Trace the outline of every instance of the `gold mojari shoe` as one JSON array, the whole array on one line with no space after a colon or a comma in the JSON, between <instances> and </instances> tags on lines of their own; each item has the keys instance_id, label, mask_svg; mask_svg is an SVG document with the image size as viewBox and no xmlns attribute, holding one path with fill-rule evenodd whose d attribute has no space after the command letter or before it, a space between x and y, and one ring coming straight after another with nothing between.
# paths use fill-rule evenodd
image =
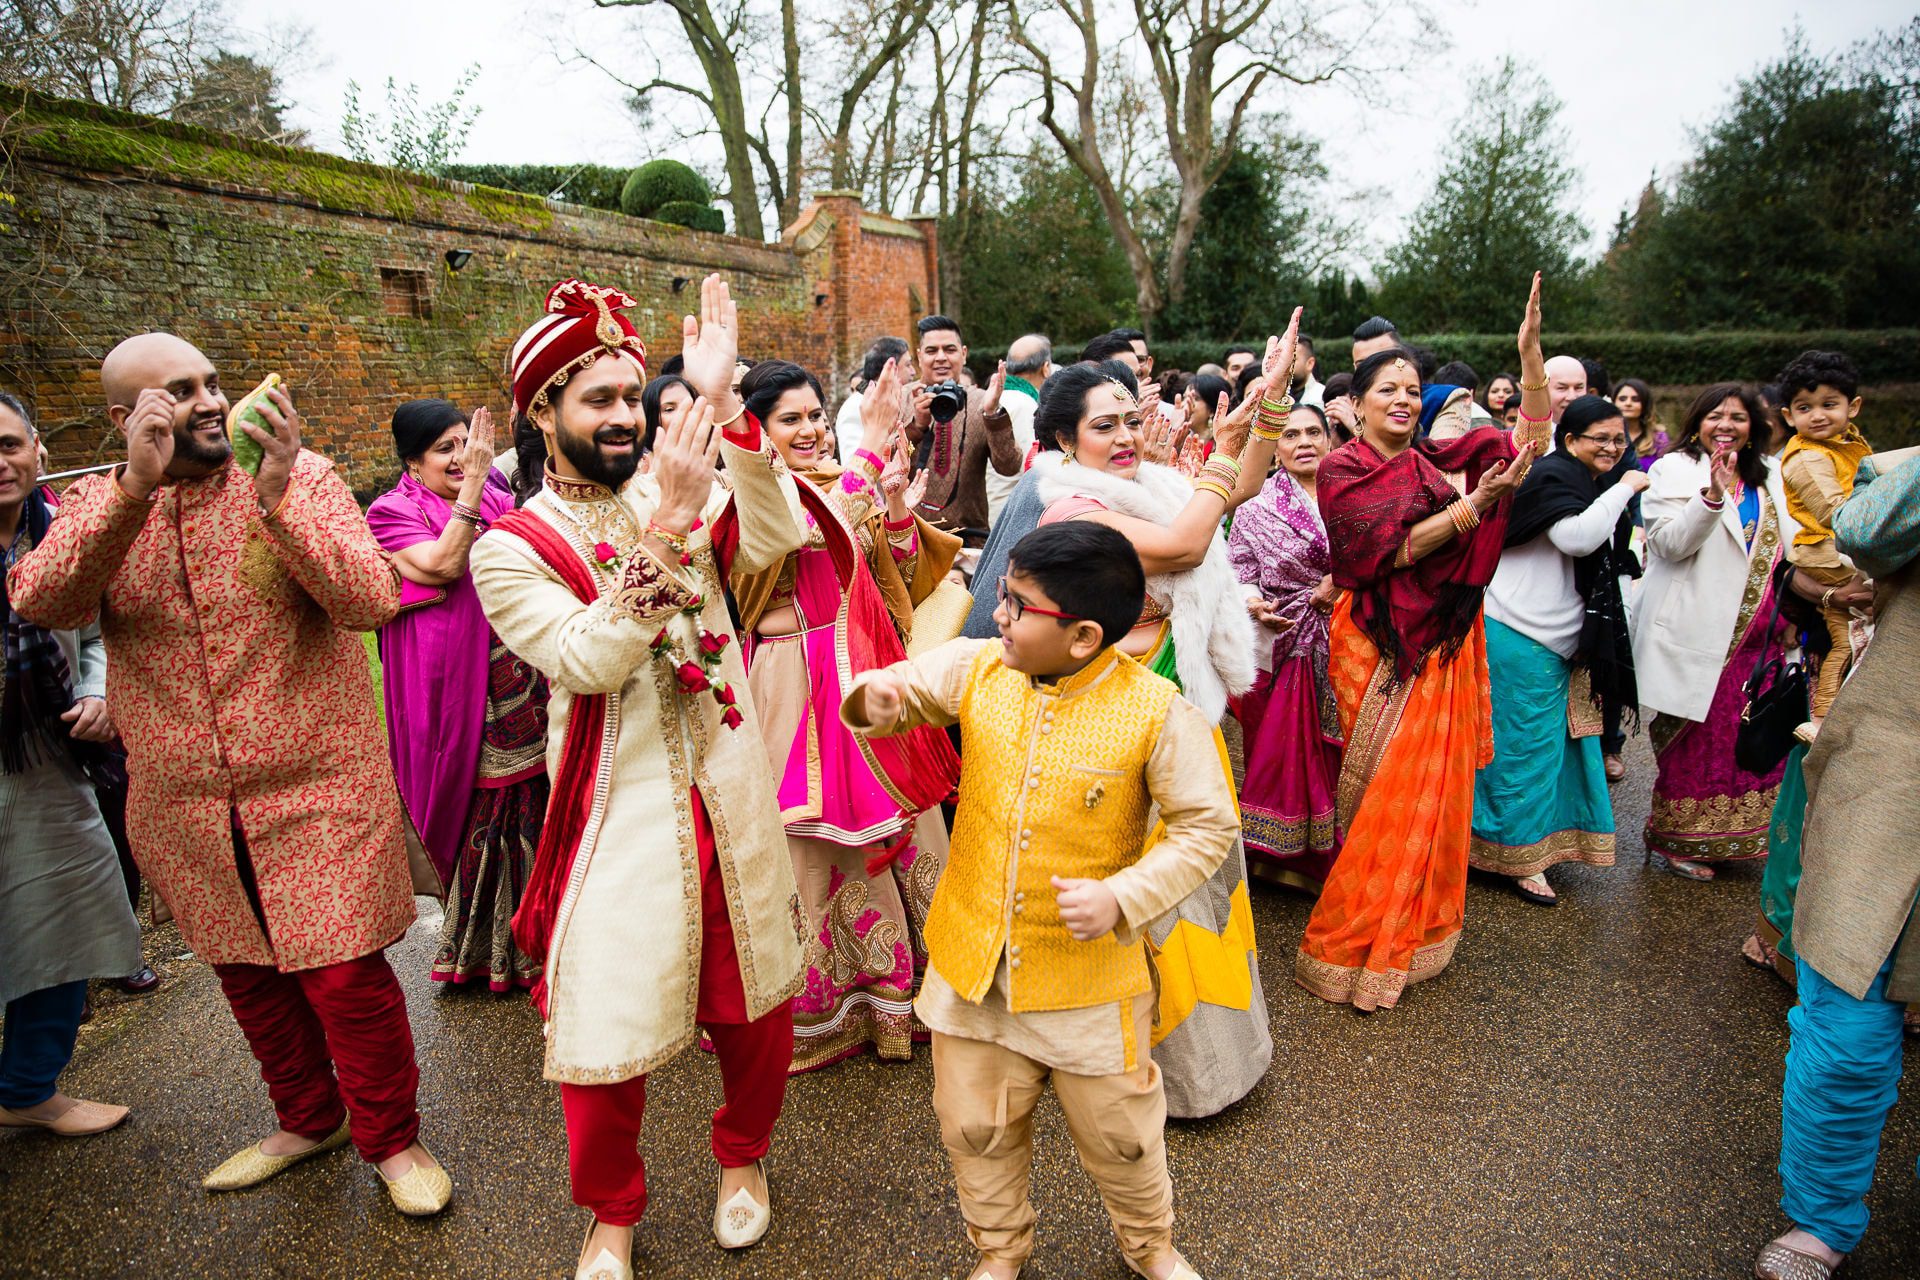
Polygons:
<instances>
[{"instance_id":1,"label":"gold mojari shoe","mask_svg":"<svg viewBox=\"0 0 1920 1280\"><path fill-rule=\"evenodd\" d=\"M716 1203L712 1225L715 1240L722 1248L732 1250L747 1248L757 1243L766 1235L771 1223L771 1189L764 1166L760 1164L762 1180L768 1191L769 1203L762 1206L744 1186L723 1202Z\"/></svg>"},{"instance_id":2,"label":"gold mojari shoe","mask_svg":"<svg viewBox=\"0 0 1920 1280\"><path fill-rule=\"evenodd\" d=\"M578 1264L575 1273L575 1280L634 1280L634 1273L629 1261L616 1257L613 1252L602 1247L592 1259ZM598 1220L590 1218L588 1229L582 1248L582 1253L591 1238Z\"/></svg>"},{"instance_id":3,"label":"gold mojari shoe","mask_svg":"<svg viewBox=\"0 0 1920 1280\"><path fill-rule=\"evenodd\" d=\"M388 1179L381 1174L392 1203L404 1214L417 1217L433 1216L444 1210L450 1201L453 1189L450 1176L437 1161L430 1166L418 1162L398 1179ZM421 1150L431 1157L431 1153L421 1143Z\"/></svg>"},{"instance_id":4,"label":"gold mojari shoe","mask_svg":"<svg viewBox=\"0 0 1920 1280\"><path fill-rule=\"evenodd\" d=\"M230 1157L203 1179L202 1185L207 1191L220 1192L250 1188L266 1181L305 1160L334 1150L346 1144L349 1134L349 1123L344 1121L336 1130L313 1147L293 1155L274 1155L263 1153L258 1142Z\"/></svg>"},{"instance_id":5,"label":"gold mojari shoe","mask_svg":"<svg viewBox=\"0 0 1920 1280\"><path fill-rule=\"evenodd\" d=\"M1166 1280L1202 1280L1202 1278L1181 1255L1176 1253L1175 1267ZM1148 1274L1128 1258L1123 1257L1123 1261L1128 1268L1137 1274L1144 1276Z\"/></svg>"}]
</instances>

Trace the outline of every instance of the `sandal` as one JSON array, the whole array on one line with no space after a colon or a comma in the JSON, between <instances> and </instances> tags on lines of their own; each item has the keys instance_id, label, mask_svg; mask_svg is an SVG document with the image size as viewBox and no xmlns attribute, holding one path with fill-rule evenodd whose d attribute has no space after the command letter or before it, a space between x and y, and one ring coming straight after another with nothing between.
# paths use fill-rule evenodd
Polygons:
<instances>
[{"instance_id":1,"label":"sandal","mask_svg":"<svg viewBox=\"0 0 1920 1280\"><path fill-rule=\"evenodd\" d=\"M1681 877L1698 882L1712 881L1716 875L1711 868L1700 863L1685 859L1671 857L1663 853L1654 854L1670 872Z\"/></svg>"},{"instance_id":2,"label":"sandal","mask_svg":"<svg viewBox=\"0 0 1920 1280\"><path fill-rule=\"evenodd\" d=\"M1557 906L1558 899L1543 871L1513 881L1516 894L1525 900L1535 904L1550 907Z\"/></svg>"},{"instance_id":3,"label":"sandal","mask_svg":"<svg viewBox=\"0 0 1920 1280\"><path fill-rule=\"evenodd\" d=\"M1820 1258L1788 1247L1776 1240L1764 1246L1755 1263L1753 1273L1759 1280L1830 1280L1846 1262L1844 1254L1839 1265L1830 1266Z\"/></svg>"},{"instance_id":4,"label":"sandal","mask_svg":"<svg viewBox=\"0 0 1920 1280\"><path fill-rule=\"evenodd\" d=\"M1758 969L1777 975L1777 950L1756 932L1749 935L1740 948L1740 953L1743 960Z\"/></svg>"}]
</instances>

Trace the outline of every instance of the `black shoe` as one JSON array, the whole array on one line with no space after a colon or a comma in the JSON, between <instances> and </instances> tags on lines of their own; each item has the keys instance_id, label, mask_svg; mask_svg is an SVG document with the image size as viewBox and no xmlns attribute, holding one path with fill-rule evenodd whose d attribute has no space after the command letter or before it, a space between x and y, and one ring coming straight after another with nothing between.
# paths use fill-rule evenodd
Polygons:
<instances>
[{"instance_id":1,"label":"black shoe","mask_svg":"<svg viewBox=\"0 0 1920 1280\"><path fill-rule=\"evenodd\" d=\"M116 980L116 985L126 993L139 995L152 992L161 984L161 978L150 967L142 966L139 970Z\"/></svg>"}]
</instances>

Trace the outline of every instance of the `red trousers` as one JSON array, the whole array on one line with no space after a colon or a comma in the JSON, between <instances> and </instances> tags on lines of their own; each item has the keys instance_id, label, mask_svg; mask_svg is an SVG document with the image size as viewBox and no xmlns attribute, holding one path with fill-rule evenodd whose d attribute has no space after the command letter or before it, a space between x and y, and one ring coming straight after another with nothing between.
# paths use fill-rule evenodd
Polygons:
<instances>
[{"instance_id":1,"label":"red trousers","mask_svg":"<svg viewBox=\"0 0 1920 1280\"><path fill-rule=\"evenodd\" d=\"M747 1019L744 987L709 821L702 797L694 790L693 805L700 862L703 926L696 1018L715 1044L725 1099L712 1118L712 1152L722 1167L748 1166L765 1155L784 1100L793 1036L790 1000L751 1022ZM610 1085L560 1084L569 1145L573 1200L608 1225L632 1226L641 1220L647 1201L644 1161L638 1148L645 1106L645 1075Z\"/></svg>"},{"instance_id":2,"label":"red trousers","mask_svg":"<svg viewBox=\"0 0 1920 1280\"><path fill-rule=\"evenodd\" d=\"M315 1140L330 1135L351 1112L351 1139L363 1159L373 1163L400 1153L415 1141L419 1126L416 1098L418 1074L402 990L383 953L376 952L351 961L285 974L270 966L235 964L213 966L236 1018L260 1067L282 1129Z\"/></svg>"},{"instance_id":3,"label":"red trousers","mask_svg":"<svg viewBox=\"0 0 1920 1280\"><path fill-rule=\"evenodd\" d=\"M290 974L263 965L223 964L213 966L236 1019L258 1063L282 1129L306 1138L328 1137L351 1112L351 1139L364 1160L374 1163L400 1153L415 1141L420 1123L416 1105L418 1069L402 990L382 951L345 962ZM237 870L263 932L267 930L246 845L236 814L234 828Z\"/></svg>"}]
</instances>

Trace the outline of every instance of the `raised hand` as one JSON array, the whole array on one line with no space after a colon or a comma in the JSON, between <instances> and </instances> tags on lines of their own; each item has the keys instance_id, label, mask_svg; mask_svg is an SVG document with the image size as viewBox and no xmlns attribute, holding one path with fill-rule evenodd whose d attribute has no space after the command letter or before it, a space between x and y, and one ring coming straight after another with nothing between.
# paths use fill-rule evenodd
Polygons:
<instances>
[{"instance_id":1,"label":"raised hand","mask_svg":"<svg viewBox=\"0 0 1920 1280\"><path fill-rule=\"evenodd\" d=\"M1533 276L1526 310L1518 334L1518 349L1523 358L1530 354L1539 357L1541 350L1542 316L1541 311L1541 290L1542 274L1536 270Z\"/></svg>"},{"instance_id":2,"label":"raised hand","mask_svg":"<svg viewBox=\"0 0 1920 1280\"><path fill-rule=\"evenodd\" d=\"M996 413L1000 407L1005 386L1006 372L1006 363L1002 359L998 364L996 370L989 383L981 405L982 416L987 416Z\"/></svg>"},{"instance_id":3,"label":"raised hand","mask_svg":"<svg viewBox=\"0 0 1920 1280\"><path fill-rule=\"evenodd\" d=\"M740 406L732 385L739 346L738 309L723 278L715 272L702 280L699 317L689 315L683 318L683 376L712 407L719 421L730 421Z\"/></svg>"},{"instance_id":4,"label":"raised hand","mask_svg":"<svg viewBox=\"0 0 1920 1280\"><path fill-rule=\"evenodd\" d=\"M271 513L279 507L293 466L299 452L301 420L284 386L277 386L268 392L265 400L256 403L259 414L272 428L270 433L246 421L241 421L240 428L263 449L263 457L254 484L262 510Z\"/></svg>"},{"instance_id":5,"label":"raised hand","mask_svg":"<svg viewBox=\"0 0 1920 1280\"><path fill-rule=\"evenodd\" d=\"M875 442L874 452L879 453L878 442L889 440L898 434L901 413L902 387L897 361L890 359L876 378L863 390L860 412L863 442Z\"/></svg>"},{"instance_id":6,"label":"raised hand","mask_svg":"<svg viewBox=\"0 0 1920 1280\"><path fill-rule=\"evenodd\" d=\"M1144 461L1167 466L1172 460L1172 426L1163 416L1156 414L1149 418L1142 417L1137 430L1140 442L1140 454Z\"/></svg>"},{"instance_id":7,"label":"raised hand","mask_svg":"<svg viewBox=\"0 0 1920 1280\"><path fill-rule=\"evenodd\" d=\"M1710 462L1710 487L1712 499L1717 502L1724 500L1726 494L1734 489L1739 483L1737 451L1723 448L1715 451Z\"/></svg>"},{"instance_id":8,"label":"raised hand","mask_svg":"<svg viewBox=\"0 0 1920 1280\"><path fill-rule=\"evenodd\" d=\"M713 483L721 440L712 404L702 396L677 423L662 423L652 453L653 473L660 485L660 499L653 519L671 533L686 534L703 509Z\"/></svg>"},{"instance_id":9,"label":"raised hand","mask_svg":"<svg viewBox=\"0 0 1920 1280\"><path fill-rule=\"evenodd\" d=\"M147 499L164 478L174 450L174 403L172 395L163 389L148 388L141 391L123 423L128 443L128 462L119 483L132 498Z\"/></svg>"},{"instance_id":10,"label":"raised hand","mask_svg":"<svg viewBox=\"0 0 1920 1280\"><path fill-rule=\"evenodd\" d=\"M1228 457L1238 459L1250 435L1253 422L1260 400L1270 385L1262 376L1253 380L1244 399L1236 406L1230 406L1228 396L1223 393L1216 408L1213 435L1216 450Z\"/></svg>"},{"instance_id":11,"label":"raised hand","mask_svg":"<svg viewBox=\"0 0 1920 1280\"><path fill-rule=\"evenodd\" d=\"M1262 364L1262 377L1267 387L1280 388L1284 392L1291 387L1293 366L1296 354L1299 329L1304 307L1295 307L1284 335L1277 337L1269 336Z\"/></svg>"},{"instance_id":12,"label":"raised hand","mask_svg":"<svg viewBox=\"0 0 1920 1280\"><path fill-rule=\"evenodd\" d=\"M495 456L495 424L489 408L482 406L474 409L470 422L467 440L460 457L459 463L463 476L460 497L471 505L476 501L484 490Z\"/></svg>"}]
</instances>

